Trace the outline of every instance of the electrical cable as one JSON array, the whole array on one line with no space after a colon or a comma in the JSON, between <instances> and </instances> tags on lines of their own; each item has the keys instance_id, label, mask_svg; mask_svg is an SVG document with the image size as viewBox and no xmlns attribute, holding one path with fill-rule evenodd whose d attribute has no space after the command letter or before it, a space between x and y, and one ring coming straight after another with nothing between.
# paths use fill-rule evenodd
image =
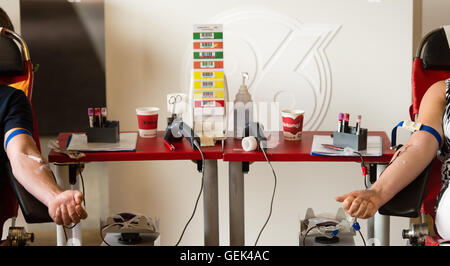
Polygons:
<instances>
[{"instance_id":1,"label":"electrical cable","mask_svg":"<svg viewBox=\"0 0 450 266\"><path fill-rule=\"evenodd\" d=\"M182 239L184 235L185 231L193 218L195 214L198 204L198 203L203 191L204 177L205 160L204 155L201 149L199 144L194 140L193 142L195 146L196 146L200 153L202 158L202 170L201 187L200 191L197 197L194 209L190 218L186 224L178 241L175 245L176 246L178 246Z\"/></svg>"},{"instance_id":2,"label":"electrical cable","mask_svg":"<svg viewBox=\"0 0 450 266\"><path fill-rule=\"evenodd\" d=\"M367 190L369 187L367 183L367 167L365 165L364 159L361 153L356 151L353 151L353 153L357 154L360 158L361 162L361 166L362 174L364 178L364 185Z\"/></svg>"},{"instance_id":3,"label":"electrical cable","mask_svg":"<svg viewBox=\"0 0 450 266\"><path fill-rule=\"evenodd\" d=\"M362 234L360 230L360 226L355 217L354 219L354 223L353 221L352 226L356 232L357 231L358 231L363 242L363 245L367 247L365 239ZM306 246L306 238L310 231L321 226L329 226L326 224L322 223L314 226L307 230L303 238L303 246Z\"/></svg>"},{"instance_id":4,"label":"electrical cable","mask_svg":"<svg viewBox=\"0 0 450 266\"><path fill-rule=\"evenodd\" d=\"M272 196L270 205L270 209L269 214L263 226L260 231L256 240L254 246L256 246L262 233L271 217L272 213L274 198L276 190L277 184L277 177L274 169L265 151L265 148L263 148L261 143L260 146L265 158L272 170L274 178L274 184Z\"/></svg>"}]
</instances>

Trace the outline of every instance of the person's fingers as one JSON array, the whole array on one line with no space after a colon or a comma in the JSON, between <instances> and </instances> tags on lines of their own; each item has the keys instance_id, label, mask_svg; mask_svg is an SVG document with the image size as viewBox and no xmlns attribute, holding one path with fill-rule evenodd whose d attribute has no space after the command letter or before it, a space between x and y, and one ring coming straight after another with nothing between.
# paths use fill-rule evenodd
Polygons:
<instances>
[{"instance_id":1,"label":"person's fingers","mask_svg":"<svg viewBox=\"0 0 450 266\"><path fill-rule=\"evenodd\" d=\"M76 205L75 207L76 211L81 219L86 219L88 215L87 214L87 213L84 208L80 205Z\"/></svg>"},{"instance_id":2,"label":"person's fingers","mask_svg":"<svg viewBox=\"0 0 450 266\"><path fill-rule=\"evenodd\" d=\"M71 204L67 206L66 207L66 208L68 212L68 214L72 222L72 223L76 224L79 223L80 219L80 218L76 212L75 207L75 206Z\"/></svg>"},{"instance_id":3,"label":"person's fingers","mask_svg":"<svg viewBox=\"0 0 450 266\"><path fill-rule=\"evenodd\" d=\"M71 223L71 221L70 216L69 216L66 208L65 205L62 204L60 207L62 220L64 225L70 225Z\"/></svg>"},{"instance_id":4,"label":"person's fingers","mask_svg":"<svg viewBox=\"0 0 450 266\"><path fill-rule=\"evenodd\" d=\"M335 200L339 202L343 202L349 195L349 193L339 196L335 197Z\"/></svg>"},{"instance_id":5,"label":"person's fingers","mask_svg":"<svg viewBox=\"0 0 450 266\"><path fill-rule=\"evenodd\" d=\"M366 219L372 217L376 211L376 209L374 212L374 205L370 202L369 202L366 208L366 210L363 215L363 218Z\"/></svg>"},{"instance_id":6,"label":"person's fingers","mask_svg":"<svg viewBox=\"0 0 450 266\"><path fill-rule=\"evenodd\" d=\"M83 199L83 194L79 191L75 191L74 195L74 199L76 204L81 204Z\"/></svg>"},{"instance_id":7,"label":"person's fingers","mask_svg":"<svg viewBox=\"0 0 450 266\"><path fill-rule=\"evenodd\" d=\"M62 225L63 221L62 221L60 208L58 207L52 215L52 218L57 225Z\"/></svg>"},{"instance_id":8,"label":"person's fingers","mask_svg":"<svg viewBox=\"0 0 450 266\"><path fill-rule=\"evenodd\" d=\"M364 200L360 203L359 209L355 212L355 217L362 218L365 213L367 209L368 201Z\"/></svg>"},{"instance_id":9,"label":"person's fingers","mask_svg":"<svg viewBox=\"0 0 450 266\"><path fill-rule=\"evenodd\" d=\"M348 211L348 212L351 216L355 216L355 215L359 208L362 201L362 199L358 197L354 199Z\"/></svg>"},{"instance_id":10,"label":"person's fingers","mask_svg":"<svg viewBox=\"0 0 450 266\"><path fill-rule=\"evenodd\" d=\"M343 209L348 212L349 209L352 204L352 203L355 198L356 197L350 196L348 196L343 202Z\"/></svg>"}]
</instances>

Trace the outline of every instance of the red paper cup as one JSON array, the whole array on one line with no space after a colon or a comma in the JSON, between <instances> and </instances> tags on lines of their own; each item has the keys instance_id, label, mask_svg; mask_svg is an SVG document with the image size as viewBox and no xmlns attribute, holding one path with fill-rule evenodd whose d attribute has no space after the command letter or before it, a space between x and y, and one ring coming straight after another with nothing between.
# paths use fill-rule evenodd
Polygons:
<instances>
[{"instance_id":1,"label":"red paper cup","mask_svg":"<svg viewBox=\"0 0 450 266\"><path fill-rule=\"evenodd\" d=\"M284 110L280 113L282 113L283 131L284 139L287 140L300 140L303 128L304 112L303 110L293 109L289 109L291 110Z\"/></svg>"},{"instance_id":2,"label":"red paper cup","mask_svg":"<svg viewBox=\"0 0 450 266\"><path fill-rule=\"evenodd\" d=\"M156 107L143 107L141 108L137 108L136 110L138 122L138 126L139 132L140 137L149 138L155 137L157 131L158 113L160 109Z\"/></svg>"}]
</instances>

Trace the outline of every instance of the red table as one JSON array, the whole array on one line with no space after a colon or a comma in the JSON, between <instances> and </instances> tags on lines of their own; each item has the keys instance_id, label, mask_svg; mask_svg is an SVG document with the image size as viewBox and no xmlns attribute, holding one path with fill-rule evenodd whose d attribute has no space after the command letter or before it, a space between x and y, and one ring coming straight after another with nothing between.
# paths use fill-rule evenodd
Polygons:
<instances>
[{"instance_id":1,"label":"red table","mask_svg":"<svg viewBox=\"0 0 450 266\"><path fill-rule=\"evenodd\" d=\"M225 144L223 160L229 162L229 184L230 216L230 245L245 245L244 200L244 179L243 162L265 161L265 157L261 151L256 151L246 152L241 147L241 141L229 138ZM331 135L332 131L304 131L300 141L285 141L281 132L278 133L279 141L277 147L267 149L267 155L270 161L287 162L360 162L360 156L322 156L310 155L313 138L314 135ZM389 148L390 142L385 132L380 132L369 132L369 136L380 136L382 139L382 156L376 157L364 157L364 161L369 164L374 165L378 176L392 158L394 151ZM373 238L374 236L380 240L382 245L388 245L389 241L389 216L377 217L369 222L369 238ZM378 230L374 231L374 222L377 226Z\"/></svg>"},{"instance_id":2,"label":"red table","mask_svg":"<svg viewBox=\"0 0 450 266\"><path fill-rule=\"evenodd\" d=\"M158 132L156 138L144 138L138 137L136 147L136 151L126 152L85 152L86 156L78 160L72 159L65 155L51 150L48 156L48 161L56 165L56 176L58 184L64 189L79 189L79 183L76 182L77 173L84 164L90 162L134 161L169 160L191 160L198 161L202 159L200 151L192 149L188 141L184 139L180 142L171 143L177 148L172 152L164 145L163 136L164 132ZM218 201L218 187L217 160L222 158L222 145L218 144L213 147L202 147L202 151L205 157L205 162L203 171L204 185L204 190L203 197L204 205L205 245L219 245ZM69 136L73 133L60 133L57 139L61 149L65 149ZM59 225L57 228L57 239L58 245L66 245L63 228ZM81 245L81 230L80 223L72 229L72 239L77 239Z\"/></svg>"}]
</instances>

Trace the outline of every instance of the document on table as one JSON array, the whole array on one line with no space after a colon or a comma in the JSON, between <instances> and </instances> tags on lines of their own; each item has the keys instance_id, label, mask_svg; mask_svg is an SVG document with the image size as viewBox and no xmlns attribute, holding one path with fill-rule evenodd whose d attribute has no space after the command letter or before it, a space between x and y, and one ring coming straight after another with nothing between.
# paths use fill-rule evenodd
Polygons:
<instances>
[{"instance_id":1,"label":"document on table","mask_svg":"<svg viewBox=\"0 0 450 266\"><path fill-rule=\"evenodd\" d=\"M333 138L329 135L314 135L312 144L311 149L311 155L328 156L359 156L354 153L350 153L342 151L335 150L324 147L322 144L328 144L333 145ZM379 136L368 136L367 143L367 150L357 151L363 156L382 156L382 138Z\"/></svg>"},{"instance_id":2,"label":"document on table","mask_svg":"<svg viewBox=\"0 0 450 266\"><path fill-rule=\"evenodd\" d=\"M118 151L136 151L137 133L120 133L120 141L116 143L99 143L87 142L87 134L72 134L69 139L67 147L68 151L93 152Z\"/></svg>"}]
</instances>

